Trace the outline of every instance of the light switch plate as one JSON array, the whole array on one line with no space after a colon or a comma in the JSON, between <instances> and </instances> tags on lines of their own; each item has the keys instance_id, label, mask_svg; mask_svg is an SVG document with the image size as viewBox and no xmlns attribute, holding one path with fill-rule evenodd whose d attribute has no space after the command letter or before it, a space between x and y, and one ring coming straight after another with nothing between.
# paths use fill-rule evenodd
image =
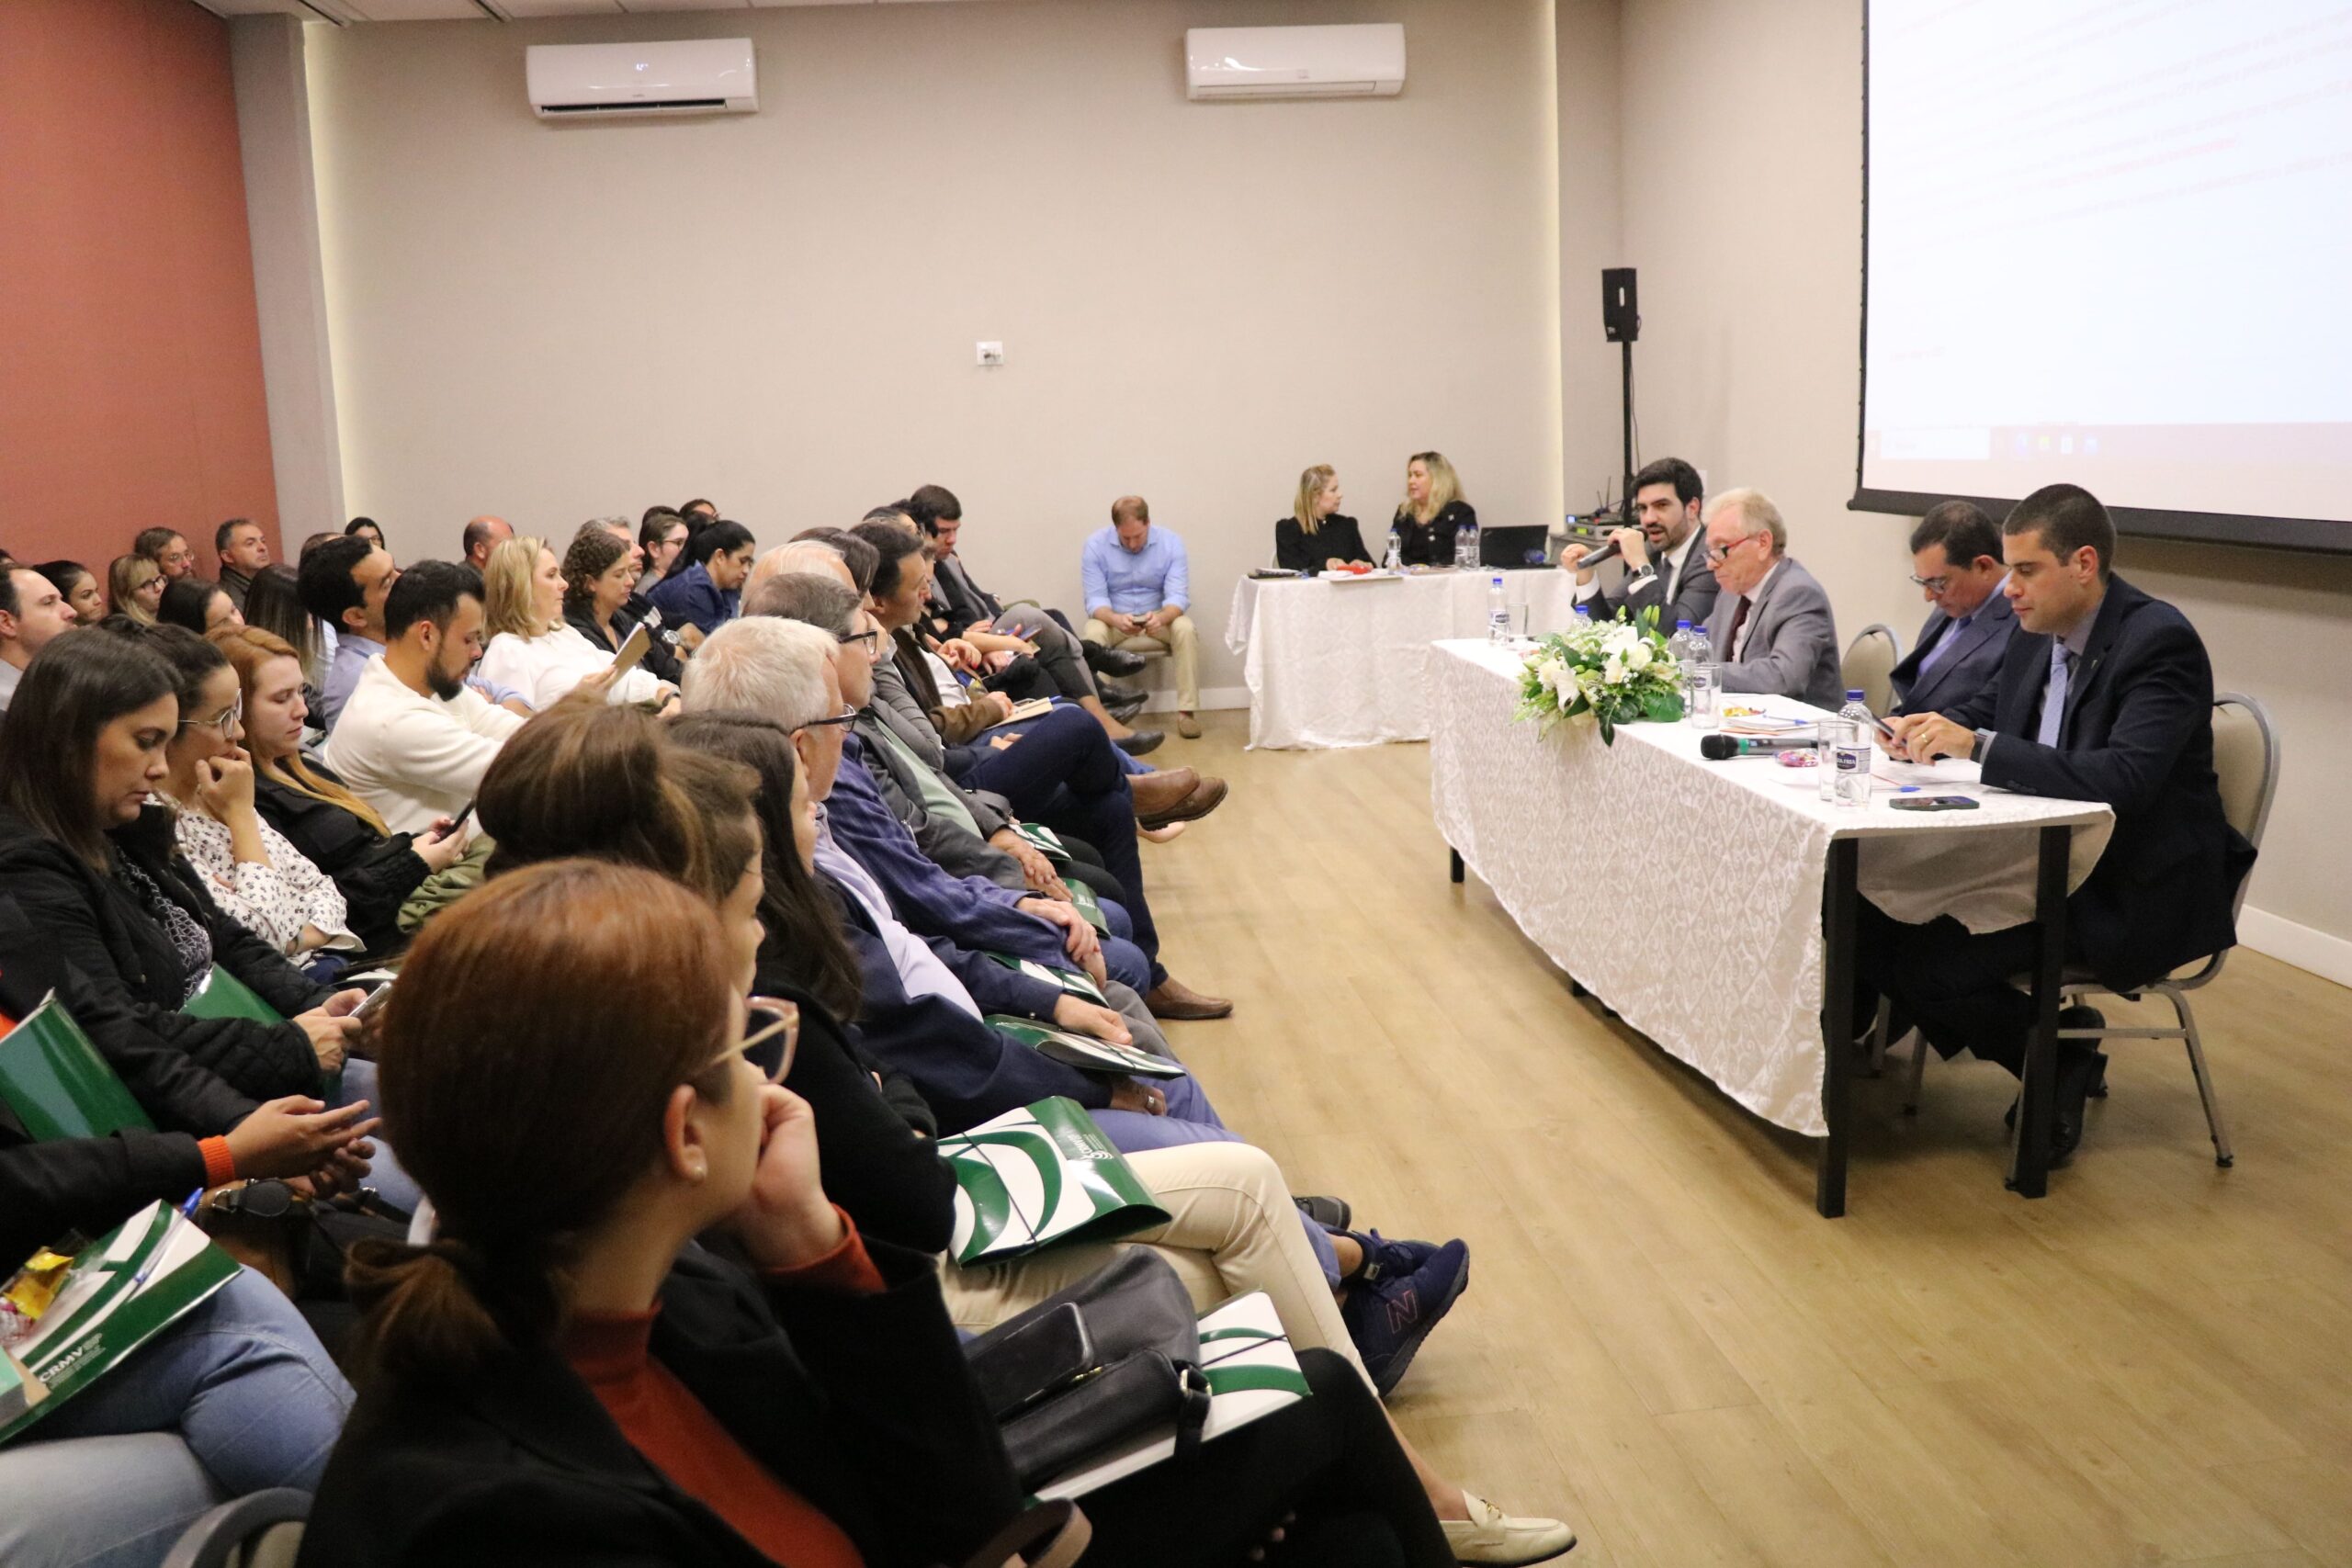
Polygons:
<instances>
[{"instance_id":1,"label":"light switch plate","mask_svg":"<svg viewBox=\"0 0 2352 1568\"><path fill-rule=\"evenodd\" d=\"M1005 362L1003 344L1000 341L980 341L976 344L976 363L982 367L1002 367Z\"/></svg>"}]
</instances>

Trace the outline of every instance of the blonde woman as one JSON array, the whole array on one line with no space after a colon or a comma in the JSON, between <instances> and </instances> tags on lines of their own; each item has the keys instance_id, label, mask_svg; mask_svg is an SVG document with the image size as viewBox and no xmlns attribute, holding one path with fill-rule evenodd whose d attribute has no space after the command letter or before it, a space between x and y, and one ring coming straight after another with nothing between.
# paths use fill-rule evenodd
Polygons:
<instances>
[{"instance_id":1,"label":"blonde woman","mask_svg":"<svg viewBox=\"0 0 2352 1568\"><path fill-rule=\"evenodd\" d=\"M1449 566L1453 565L1456 530L1476 523L1475 509L1463 498L1457 474L1443 455L1433 450L1415 454L1408 461L1406 476L1406 496L1393 518L1392 530L1399 540L1401 563L1409 566Z\"/></svg>"},{"instance_id":2,"label":"blonde woman","mask_svg":"<svg viewBox=\"0 0 2352 1568\"><path fill-rule=\"evenodd\" d=\"M597 647L564 619L565 581L557 555L539 538L516 536L493 547L484 572L484 628L492 634L478 670L483 680L515 690L537 709L545 710L584 682L600 682L614 702L663 701L674 695L676 690L640 668L613 675L614 651Z\"/></svg>"},{"instance_id":3,"label":"blonde woman","mask_svg":"<svg viewBox=\"0 0 2352 1568\"><path fill-rule=\"evenodd\" d=\"M1283 569L1308 573L1372 564L1356 520L1339 512L1344 497L1331 466L1319 464L1308 468L1301 474L1292 517L1279 520L1275 526L1276 566Z\"/></svg>"},{"instance_id":4,"label":"blonde woman","mask_svg":"<svg viewBox=\"0 0 2352 1568\"><path fill-rule=\"evenodd\" d=\"M108 598L111 610L146 626L157 624L156 611L167 581L153 559L136 553L115 558L108 570Z\"/></svg>"}]
</instances>

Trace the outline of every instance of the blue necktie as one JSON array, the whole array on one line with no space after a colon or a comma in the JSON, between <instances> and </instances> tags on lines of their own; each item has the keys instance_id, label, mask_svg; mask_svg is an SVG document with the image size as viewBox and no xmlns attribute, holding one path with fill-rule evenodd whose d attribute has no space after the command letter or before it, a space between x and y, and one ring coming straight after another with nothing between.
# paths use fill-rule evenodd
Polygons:
<instances>
[{"instance_id":1,"label":"blue necktie","mask_svg":"<svg viewBox=\"0 0 2352 1568\"><path fill-rule=\"evenodd\" d=\"M2039 744L2055 748L2059 743L2070 682L2073 652L2063 641L2052 644L2051 669L2044 694L2038 735Z\"/></svg>"},{"instance_id":2,"label":"blue necktie","mask_svg":"<svg viewBox=\"0 0 2352 1568\"><path fill-rule=\"evenodd\" d=\"M1965 632L1973 621L1973 612L1951 623L1945 632L1921 659L1918 673L1923 676L1931 671L1947 654Z\"/></svg>"}]
</instances>

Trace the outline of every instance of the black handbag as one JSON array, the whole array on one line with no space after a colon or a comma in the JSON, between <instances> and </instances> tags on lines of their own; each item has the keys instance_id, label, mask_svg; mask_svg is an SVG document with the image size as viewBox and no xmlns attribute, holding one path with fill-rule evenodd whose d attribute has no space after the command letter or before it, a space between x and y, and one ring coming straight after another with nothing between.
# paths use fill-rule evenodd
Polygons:
<instances>
[{"instance_id":1,"label":"black handbag","mask_svg":"<svg viewBox=\"0 0 2352 1568\"><path fill-rule=\"evenodd\" d=\"M1188 1294L1170 1264L1147 1248L1128 1248L1100 1270L992 1329L966 1347L977 1381L990 1392L1008 1456L1022 1484L1035 1486L1124 1440L1172 1424L1180 1460L1198 1446L1210 1395L1202 1366L1197 1318ZM1070 1336L1053 1337L1059 1349L1039 1360L1032 1351L1039 1337L1023 1331L1065 1314L1063 1308L1075 1308L1088 1351L1076 1365L1066 1353Z\"/></svg>"}]
</instances>

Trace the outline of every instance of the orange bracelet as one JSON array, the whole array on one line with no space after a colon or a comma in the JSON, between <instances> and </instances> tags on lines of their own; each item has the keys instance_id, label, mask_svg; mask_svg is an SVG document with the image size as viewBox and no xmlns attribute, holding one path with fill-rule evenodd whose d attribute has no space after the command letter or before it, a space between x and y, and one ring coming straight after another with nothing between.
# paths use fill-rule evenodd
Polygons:
<instances>
[{"instance_id":1,"label":"orange bracelet","mask_svg":"<svg viewBox=\"0 0 2352 1568\"><path fill-rule=\"evenodd\" d=\"M211 1136L200 1140L198 1146L205 1167L205 1184L208 1189L220 1187L237 1179L233 1159L225 1136Z\"/></svg>"}]
</instances>

